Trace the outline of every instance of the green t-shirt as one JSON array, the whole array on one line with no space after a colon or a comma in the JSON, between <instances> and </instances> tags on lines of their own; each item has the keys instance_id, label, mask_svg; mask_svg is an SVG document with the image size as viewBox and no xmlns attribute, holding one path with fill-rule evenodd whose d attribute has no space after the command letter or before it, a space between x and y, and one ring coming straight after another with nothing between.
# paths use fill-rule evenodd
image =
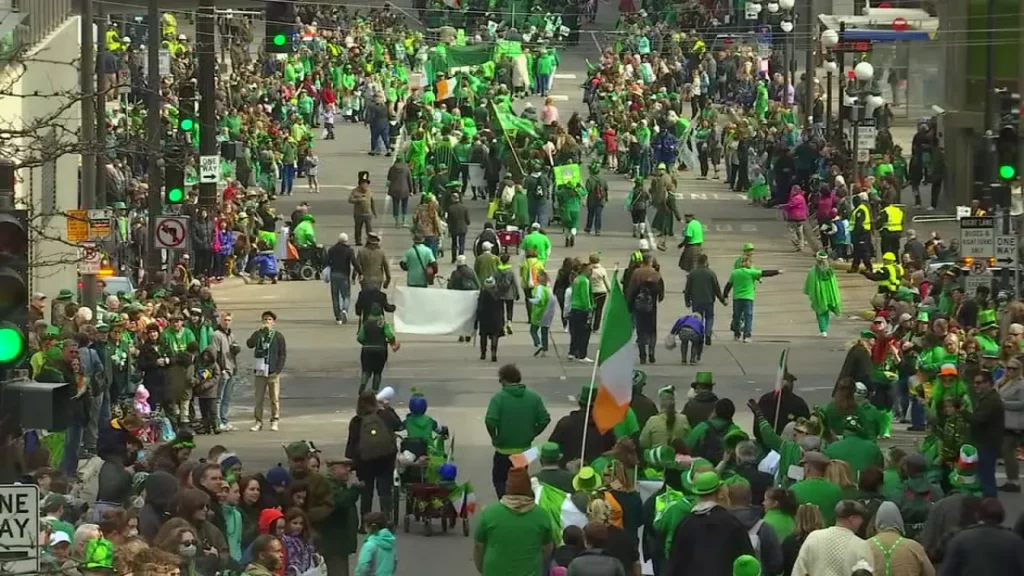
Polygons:
<instances>
[{"instance_id":1,"label":"green t-shirt","mask_svg":"<svg viewBox=\"0 0 1024 576\"><path fill-rule=\"evenodd\" d=\"M426 267L437 261L431 249L423 244L415 244L407 250L403 258L407 267L407 280L408 286L415 287L427 287Z\"/></svg>"},{"instance_id":2,"label":"green t-shirt","mask_svg":"<svg viewBox=\"0 0 1024 576\"><path fill-rule=\"evenodd\" d=\"M688 240L688 244L696 245L699 244L703 244L704 238L704 234L703 225L695 219L694 219L687 223L684 236Z\"/></svg>"},{"instance_id":3,"label":"green t-shirt","mask_svg":"<svg viewBox=\"0 0 1024 576\"><path fill-rule=\"evenodd\" d=\"M799 481L792 485L791 490L796 497L799 504L812 504L817 506L822 513L826 526L832 526L835 521L835 507L843 498L843 490L838 486L824 479L818 478L811 478Z\"/></svg>"},{"instance_id":4,"label":"green t-shirt","mask_svg":"<svg viewBox=\"0 0 1024 576\"><path fill-rule=\"evenodd\" d=\"M535 506L522 513L514 511L498 501L483 509L477 522L474 538L476 542L484 546L481 576L541 576L546 573L542 566L544 558L543 547L552 542L551 520L541 508Z\"/></svg>"},{"instance_id":5,"label":"green t-shirt","mask_svg":"<svg viewBox=\"0 0 1024 576\"><path fill-rule=\"evenodd\" d=\"M733 300L754 300L756 288L756 282L762 277L762 271L758 269L745 267L741 267L733 270L730 276L730 283L732 284Z\"/></svg>"}]
</instances>

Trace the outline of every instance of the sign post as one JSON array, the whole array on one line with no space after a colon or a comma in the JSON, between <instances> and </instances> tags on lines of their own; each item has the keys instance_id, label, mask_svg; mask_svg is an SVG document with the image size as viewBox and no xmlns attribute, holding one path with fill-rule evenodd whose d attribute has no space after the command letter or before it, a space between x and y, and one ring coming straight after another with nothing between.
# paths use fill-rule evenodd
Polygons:
<instances>
[{"instance_id":1,"label":"sign post","mask_svg":"<svg viewBox=\"0 0 1024 576\"><path fill-rule=\"evenodd\" d=\"M188 222L189 218L186 216L161 216L156 219L154 245L157 249L178 250L186 250L188 247Z\"/></svg>"},{"instance_id":2,"label":"sign post","mask_svg":"<svg viewBox=\"0 0 1024 576\"><path fill-rule=\"evenodd\" d=\"M39 541L40 529L40 499L38 486L29 485L2 485L0 489L0 562L6 574L38 574L40 570L40 551L44 548Z\"/></svg>"}]
</instances>

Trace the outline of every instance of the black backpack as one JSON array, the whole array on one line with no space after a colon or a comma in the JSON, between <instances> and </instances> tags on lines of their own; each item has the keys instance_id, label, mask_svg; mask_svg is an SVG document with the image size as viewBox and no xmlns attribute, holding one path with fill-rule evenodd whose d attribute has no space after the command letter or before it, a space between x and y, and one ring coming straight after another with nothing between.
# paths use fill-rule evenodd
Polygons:
<instances>
[{"instance_id":1,"label":"black backpack","mask_svg":"<svg viewBox=\"0 0 1024 576\"><path fill-rule=\"evenodd\" d=\"M393 455L397 450L394 435L377 412L361 416L358 450L360 461L366 461L375 460Z\"/></svg>"},{"instance_id":2,"label":"black backpack","mask_svg":"<svg viewBox=\"0 0 1024 576\"><path fill-rule=\"evenodd\" d=\"M697 456L706 459L716 466L721 461L724 456L724 440L725 430L719 430L709 422L702 442L701 442L697 451Z\"/></svg>"},{"instance_id":3,"label":"black backpack","mask_svg":"<svg viewBox=\"0 0 1024 576\"><path fill-rule=\"evenodd\" d=\"M654 303L654 299L649 289L645 286L640 288L634 300L634 311L642 313L650 313L654 311L655 304Z\"/></svg>"}]
</instances>

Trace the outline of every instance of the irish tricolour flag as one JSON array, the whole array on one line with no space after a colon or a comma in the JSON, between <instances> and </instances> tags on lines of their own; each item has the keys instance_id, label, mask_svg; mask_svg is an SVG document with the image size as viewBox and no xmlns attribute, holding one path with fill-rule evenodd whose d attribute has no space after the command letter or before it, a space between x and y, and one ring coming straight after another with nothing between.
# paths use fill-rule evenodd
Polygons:
<instances>
[{"instance_id":1,"label":"irish tricolour flag","mask_svg":"<svg viewBox=\"0 0 1024 576\"><path fill-rule=\"evenodd\" d=\"M601 335L596 374L597 393L594 400L593 411L594 422L602 433L608 431L625 419L631 401L632 389L632 378L636 354L637 354L631 317L616 273L613 279Z\"/></svg>"},{"instance_id":2,"label":"irish tricolour flag","mask_svg":"<svg viewBox=\"0 0 1024 576\"><path fill-rule=\"evenodd\" d=\"M471 514L475 513L477 501L475 493L470 483L468 482L457 486L449 492L449 501L453 506L457 515L461 515L464 506L465 506L467 514Z\"/></svg>"},{"instance_id":3,"label":"irish tricolour flag","mask_svg":"<svg viewBox=\"0 0 1024 576\"><path fill-rule=\"evenodd\" d=\"M584 511L579 510L570 498L570 494L550 485L539 482L535 477L531 479L537 507L547 514L551 522L552 536L557 546L561 544L562 529L572 525L582 528L587 524L587 517Z\"/></svg>"}]
</instances>

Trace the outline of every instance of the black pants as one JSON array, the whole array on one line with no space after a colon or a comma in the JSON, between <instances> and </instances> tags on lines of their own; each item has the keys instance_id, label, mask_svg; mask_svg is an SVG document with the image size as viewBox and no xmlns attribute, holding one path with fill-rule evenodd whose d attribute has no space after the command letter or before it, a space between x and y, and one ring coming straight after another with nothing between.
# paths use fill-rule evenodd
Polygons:
<instances>
[{"instance_id":1,"label":"black pants","mask_svg":"<svg viewBox=\"0 0 1024 576\"><path fill-rule=\"evenodd\" d=\"M198 398L201 415L202 427L208 432L213 432L217 427L217 410L218 398Z\"/></svg>"},{"instance_id":2,"label":"black pants","mask_svg":"<svg viewBox=\"0 0 1024 576\"><path fill-rule=\"evenodd\" d=\"M871 257L871 247L869 241L865 240L855 240L853 247L853 258L851 262L851 270L857 270L860 264L862 263L868 271L872 270Z\"/></svg>"},{"instance_id":3,"label":"black pants","mask_svg":"<svg viewBox=\"0 0 1024 576\"><path fill-rule=\"evenodd\" d=\"M570 338L569 355L581 359L588 357L589 342L591 334L588 311L574 309L569 311L569 322Z\"/></svg>"},{"instance_id":4,"label":"black pants","mask_svg":"<svg viewBox=\"0 0 1024 576\"><path fill-rule=\"evenodd\" d=\"M466 234L464 233L451 233L451 262L455 264L457 256L464 255Z\"/></svg>"},{"instance_id":5,"label":"black pants","mask_svg":"<svg viewBox=\"0 0 1024 576\"><path fill-rule=\"evenodd\" d=\"M481 359L485 359L489 341L490 344L490 350L492 358L496 358L499 337L491 335L491 336L480 334L478 338L480 346L480 355Z\"/></svg>"},{"instance_id":6,"label":"black pants","mask_svg":"<svg viewBox=\"0 0 1024 576\"><path fill-rule=\"evenodd\" d=\"M380 510L387 518L391 518L392 494L394 465L386 466L376 462L373 469L364 474L363 470L357 470L359 480L364 483L360 500L361 517L367 515L372 509L374 491L375 489L379 500Z\"/></svg>"},{"instance_id":7,"label":"black pants","mask_svg":"<svg viewBox=\"0 0 1024 576\"><path fill-rule=\"evenodd\" d=\"M504 300L505 316L507 322L510 323L513 321L514 307L514 300Z\"/></svg>"},{"instance_id":8,"label":"black pants","mask_svg":"<svg viewBox=\"0 0 1024 576\"><path fill-rule=\"evenodd\" d=\"M512 466L509 456L495 451L492 464L492 482L494 486L496 494L499 499L505 495L506 486L508 473Z\"/></svg>"},{"instance_id":9,"label":"black pants","mask_svg":"<svg viewBox=\"0 0 1024 576\"><path fill-rule=\"evenodd\" d=\"M882 230L880 233L880 243L881 251L883 254L890 252L897 256L899 255L900 241L900 232Z\"/></svg>"},{"instance_id":10,"label":"black pants","mask_svg":"<svg viewBox=\"0 0 1024 576\"><path fill-rule=\"evenodd\" d=\"M359 216L354 216L355 233L355 241L357 245L361 245L362 241L362 235L364 227L367 234L371 233L373 230L370 216Z\"/></svg>"}]
</instances>

